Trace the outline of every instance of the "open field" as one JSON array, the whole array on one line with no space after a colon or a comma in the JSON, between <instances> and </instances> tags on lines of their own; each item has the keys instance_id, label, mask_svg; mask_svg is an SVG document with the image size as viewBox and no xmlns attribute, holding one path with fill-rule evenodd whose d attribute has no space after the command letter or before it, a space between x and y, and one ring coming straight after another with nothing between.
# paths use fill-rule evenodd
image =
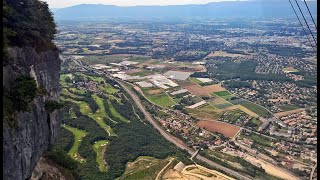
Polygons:
<instances>
[{"instance_id":1,"label":"open field","mask_svg":"<svg viewBox=\"0 0 320 180\"><path fill-rule=\"evenodd\" d=\"M107 171L107 163L105 161L105 151L107 146L109 142L106 140L101 140L99 141L98 141L93 144L93 148L96 153L96 161L99 167L99 169L102 173L103 172Z\"/></svg>"},{"instance_id":2,"label":"open field","mask_svg":"<svg viewBox=\"0 0 320 180\"><path fill-rule=\"evenodd\" d=\"M86 160L79 155L78 150L82 140L82 138L88 134L86 131L75 128L72 127L64 124L61 126L73 133L74 137L74 143L72 147L69 151L68 154L74 159L80 162L84 162Z\"/></svg>"},{"instance_id":3,"label":"open field","mask_svg":"<svg viewBox=\"0 0 320 180\"><path fill-rule=\"evenodd\" d=\"M209 98L208 102L213 105L222 104L228 103L228 101L227 101L222 98L216 97L214 97L210 99Z\"/></svg>"},{"instance_id":4,"label":"open field","mask_svg":"<svg viewBox=\"0 0 320 180\"><path fill-rule=\"evenodd\" d=\"M128 162L126 168L125 173L118 179L123 180L136 180L140 179L147 180L154 180L157 176L160 171L168 164L169 160L169 158L163 159L157 159L152 157L144 156L140 156L133 162Z\"/></svg>"},{"instance_id":5,"label":"open field","mask_svg":"<svg viewBox=\"0 0 320 180\"><path fill-rule=\"evenodd\" d=\"M188 90L188 91L197 96L205 96L209 97L211 96L209 92L207 92L204 88L197 84L192 82L184 82L180 84L178 85L180 85L184 88Z\"/></svg>"},{"instance_id":6,"label":"open field","mask_svg":"<svg viewBox=\"0 0 320 180\"><path fill-rule=\"evenodd\" d=\"M214 92L214 94L221 97L222 96L227 96L232 94L227 91L220 91L218 92Z\"/></svg>"},{"instance_id":7,"label":"open field","mask_svg":"<svg viewBox=\"0 0 320 180\"><path fill-rule=\"evenodd\" d=\"M301 108L298 106L289 104L285 104L287 105L278 106L281 110L286 111L288 111L297 109Z\"/></svg>"},{"instance_id":8,"label":"open field","mask_svg":"<svg viewBox=\"0 0 320 180\"><path fill-rule=\"evenodd\" d=\"M177 104L165 93L160 93L162 94L150 95L147 96L150 101L162 107L165 107L166 108L171 106L175 104Z\"/></svg>"},{"instance_id":9,"label":"open field","mask_svg":"<svg viewBox=\"0 0 320 180\"><path fill-rule=\"evenodd\" d=\"M218 113L218 109L213 106L209 104L204 104L204 105L198 108L192 109L187 108L186 110L192 115L198 118L198 119L205 120L219 120L217 119L221 116Z\"/></svg>"},{"instance_id":10,"label":"open field","mask_svg":"<svg viewBox=\"0 0 320 180\"><path fill-rule=\"evenodd\" d=\"M146 93L150 95L153 95L162 93L164 90L162 89L150 89L152 90L148 90Z\"/></svg>"},{"instance_id":11,"label":"open field","mask_svg":"<svg viewBox=\"0 0 320 180\"><path fill-rule=\"evenodd\" d=\"M288 68L283 68L283 72L288 73L295 72L299 72L299 70L295 69L292 67L286 67Z\"/></svg>"},{"instance_id":12,"label":"open field","mask_svg":"<svg viewBox=\"0 0 320 180\"><path fill-rule=\"evenodd\" d=\"M249 55L238 54L228 53L224 51L216 51L212 52L205 57L215 57L219 56L226 57L246 57Z\"/></svg>"},{"instance_id":13,"label":"open field","mask_svg":"<svg viewBox=\"0 0 320 180\"><path fill-rule=\"evenodd\" d=\"M246 103L241 104L241 106L242 106L257 114L257 115L265 117L266 116L270 115L270 113L264 108L262 108L262 107L251 102L247 101Z\"/></svg>"},{"instance_id":14,"label":"open field","mask_svg":"<svg viewBox=\"0 0 320 180\"><path fill-rule=\"evenodd\" d=\"M199 127L204 128L209 131L214 132L220 133L227 137L231 138L235 136L240 129L239 127L226 123L215 121L214 121L201 120L197 122L197 124Z\"/></svg>"},{"instance_id":15,"label":"open field","mask_svg":"<svg viewBox=\"0 0 320 180\"><path fill-rule=\"evenodd\" d=\"M283 116L285 116L291 114L300 112L304 110L304 108L301 108L293 110L283 112L275 113L274 115L279 118Z\"/></svg>"},{"instance_id":16,"label":"open field","mask_svg":"<svg viewBox=\"0 0 320 180\"><path fill-rule=\"evenodd\" d=\"M222 109L233 106L231 103L222 103L224 104L219 104L213 105L219 109Z\"/></svg>"},{"instance_id":17,"label":"open field","mask_svg":"<svg viewBox=\"0 0 320 180\"><path fill-rule=\"evenodd\" d=\"M235 105L235 107L239 108L241 110L251 116L256 118L260 117L258 116L260 115L247 108L242 105Z\"/></svg>"},{"instance_id":18,"label":"open field","mask_svg":"<svg viewBox=\"0 0 320 180\"><path fill-rule=\"evenodd\" d=\"M226 91L226 89L220 86L222 85L219 84L212 84L214 85L203 86L203 87L207 92L211 94L212 93L223 91Z\"/></svg>"}]
</instances>

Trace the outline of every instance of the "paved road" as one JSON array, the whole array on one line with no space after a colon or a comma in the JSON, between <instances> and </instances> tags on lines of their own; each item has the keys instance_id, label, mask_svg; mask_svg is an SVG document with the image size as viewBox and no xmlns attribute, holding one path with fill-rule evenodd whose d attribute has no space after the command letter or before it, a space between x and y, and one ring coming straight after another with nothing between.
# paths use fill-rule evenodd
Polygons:
<instances>
[{"instance_id":1,"label":"paved road","mask_svg":"<svg viewBox=\"0 0 320 180\"><path fill-rule=\"evenodd\" d=\"M157 124L150 114L146 111L141 102L138 96L134 93L127 87L125 86L125 82L113 78L108 76L109 78L113 79L118 82L127 93L128 93L145 116L148 121L158 130L163 137L174 144L178 147L182 149L187 151L192 156L195 152L196 151L190 148L185 144L165 131L159 124ZM196 155L195 158L208 164L225 172L233 175L234 176L239 178L240 179L248 180L252 179L239 173L235 171L220 165L200 155Z\"/></svg>"}]
</instances>

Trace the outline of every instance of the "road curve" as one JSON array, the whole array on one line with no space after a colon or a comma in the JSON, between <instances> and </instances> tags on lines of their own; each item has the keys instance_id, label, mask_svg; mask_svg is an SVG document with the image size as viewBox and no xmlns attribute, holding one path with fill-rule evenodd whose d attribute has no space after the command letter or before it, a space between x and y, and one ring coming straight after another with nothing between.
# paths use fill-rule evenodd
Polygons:
<instances>
[{"instance_id":1,"label":"road curve","mask_svg":"<svg viewBox=\"0 0 320 180\"><path fill-rule=\"evenodd\" d=\"M141 102L138 96L134 93L127 87L125 85L123 81L107 76L110 78L118 82L122 87L131 97L133 99L137 106L142 112L145 116L148 121L158 130L163 137L174 144L181 149L185 150L191 155L195 154L195 150L192 149L182 142L177 140L177 139L168 133L157 123L155 121L152 117L145 109L141 103ZM235 171L220 165L198 154L195 158L210 165L227 173L231 174L240 179L249 180L252 179L239 173Z\"/></svg>"}]
</instances>

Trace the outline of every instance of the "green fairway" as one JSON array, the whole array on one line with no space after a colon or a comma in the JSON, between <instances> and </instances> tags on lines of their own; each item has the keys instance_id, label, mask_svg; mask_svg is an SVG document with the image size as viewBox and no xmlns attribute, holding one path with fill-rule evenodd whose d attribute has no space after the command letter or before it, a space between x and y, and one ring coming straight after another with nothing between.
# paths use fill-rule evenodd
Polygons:
<instances>
[{"instance_id":1,"label":"green fairway","mask_svg":"<svg viewBox=\"0 0 320 180\"><path fill-rule=\"evenodd\" d=\"M106 85L104 87L105 92L108 94L113 94L118 92L120 90L115 88L111 85L106 83Z\"/></svg>"},{"instance_id":2,"label":"green fairway","mask_svg":"<svg viewBox=\"0 0 320 180\"><path fill-rule=\"evenodd\" d=\"M99 140L101 141L97 141L93 144L93 148L96 153L96 161L99 167L99 170L102 172L106 172L107 170L107 165L105 161L105 154L106 146L107 146L109 142L106 140Z\"/></svg>"},{"instance_id":3,"label":"green fairway","mask_svg":"<svg viewBox=\"0 0 320 180\"><path fill-rule=\"evenodd\" d=\"M131 122L125 118L120 114L119 114L115 108L113 106L109 100L108 103L109 109L112 115L113 116L120 119L121 121L126 122Z\"/></svg>"},{"instance_id":4,"label":"green fairway","mask_svg":"<svg viewBox=\"0 0 320 180\"><path fill-rule=\"evenodd\" d=\"M150 101L162 107L165 107L166 108L171 106L175 104L176 104L167 94L163 93L162 94L152 95L147 96Z\"/></svg>"},{"instance_id":5,"label":"green fairway","mask_svg":"<svg viewBox=\"0 0 320 180\"><path fill-rule=\"evenodd\" d=\"M60 84L63 86L67 86L68 84L66 81L66 80L69 76L70 79L74 79L73 78L72 74L61 74L60 77Z\"/></svg>"},{"instance_id":6,"label":"green fairway","mask_svg":"<svg viewBox=\"0 0 320 180\"><path fill-rule=\"evenodd\" d=\"M221 91L219 92L214 92L214 94L221 97L222 96L227 96L232 94L227 91Z\"/></svg>"},{"instance_id":7,"label":"green fairway","mask_svg":"<svg viewBox=\"0 0 320 180\"><path fill-rule=\"evenodd\" d=\"M61 91L61 95L64 95L69 96L73 98L81 99L84 97L76 95L70 92L69 92L67 88L63 88Z\"/></svg>"},{"instance_id":8,"label":"green fairway","mask_svg":"<svg viewBox=\"0 0 320 180\"><path fill-rule=\"evenodd\" d=\"M85 95L85 91L83 90L78 89L70 87L67 89L70 89L68 90L72 92L70 93L74 93L75 92L83 95L84 93Z\"/></svg>"},{"instance_id":9,"label":"green fairway","mask_svg":"<svg viewBox=\"0 0 320 180\"><path fill-rule=\"evenodd\" d=\"M74 159L80 162L84 162L85 161L84 158L81 157L78 152L78 149L81 143L83 137L87 135L88 133L86 131L77 129L70 126L64 124L63 127L73 133L74 137L74 143L72 147L69 151L68 154Z\"/></svg>"},{"instance_id":10,"label":"green fairway","mask_svg":"<svg viewBox=\"0 0 320 180\"><path fill-rule=\"evenodd\" d=\"M105 110L104 103L103 105L103 100L95 94L93 94L92 97L95 101L99 107L97 111L94 113L89 115L89 117L90 117L96 121L109 135L110 136L117 136L113 131L110 126L107 125L103 119L106 118L108 118L108 116Z\"/></svg>"},{"instance_id":11,"label":"green fairway","mask_svg":"<svg viewBox=\"0 0 320 180\"><path fill-rule=\"evenodd\" d=\"M103 119L104 118L108 118L108 116L106 112L105 111L105 107L104 107L102 99L100 98L96 95L92 95L93 98L96 102L99 107L99 108L94 114L92 111L90 107L86 102L82 101L76 101L72 99L68 98L65 98L61 97L61 100L69 101L75 103L79 106L80 110L81 113L88 116L97 122L100 126L102 128L107 132L109 136L117 136L113 131L110 126L107 125Z\"/></svg>"}]
</instances>

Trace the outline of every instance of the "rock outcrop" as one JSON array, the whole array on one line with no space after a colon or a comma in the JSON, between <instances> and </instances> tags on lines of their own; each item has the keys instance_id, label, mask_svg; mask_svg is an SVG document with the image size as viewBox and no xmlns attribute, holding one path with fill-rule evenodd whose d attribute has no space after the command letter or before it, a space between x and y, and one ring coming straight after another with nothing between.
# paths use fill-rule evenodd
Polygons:
<instances>
[{"instance_id":1,"label":"rock outcrop","mask_svg":"<svg viewBox=\"0 0 320 180\"><path fill-rule=\"evenodd\" d=\"M43 154L53 143L57 137L58 131L60 125L62 112L61 110L55 110L50 113L45 110L45 101L49 99L52 100L59 101L59 76L60 66L59 51L49 51L38 53L31 47L25 47L21 48L17 47L8 48L9 53L12 58L9 65L3 66L3 87L6 88L10 87L10 83L14 81L18 77L22 75L28 75L32 77L36 80L37 86L45 89L46 93L45 95L37 96L29 105L31 110L27 112L17 112L14 118L15 122L15 127L9 126L7 122L3 119L3 179L8 180L24 180L31 177L32 171Z\"/></svg>"}]
</instances>

